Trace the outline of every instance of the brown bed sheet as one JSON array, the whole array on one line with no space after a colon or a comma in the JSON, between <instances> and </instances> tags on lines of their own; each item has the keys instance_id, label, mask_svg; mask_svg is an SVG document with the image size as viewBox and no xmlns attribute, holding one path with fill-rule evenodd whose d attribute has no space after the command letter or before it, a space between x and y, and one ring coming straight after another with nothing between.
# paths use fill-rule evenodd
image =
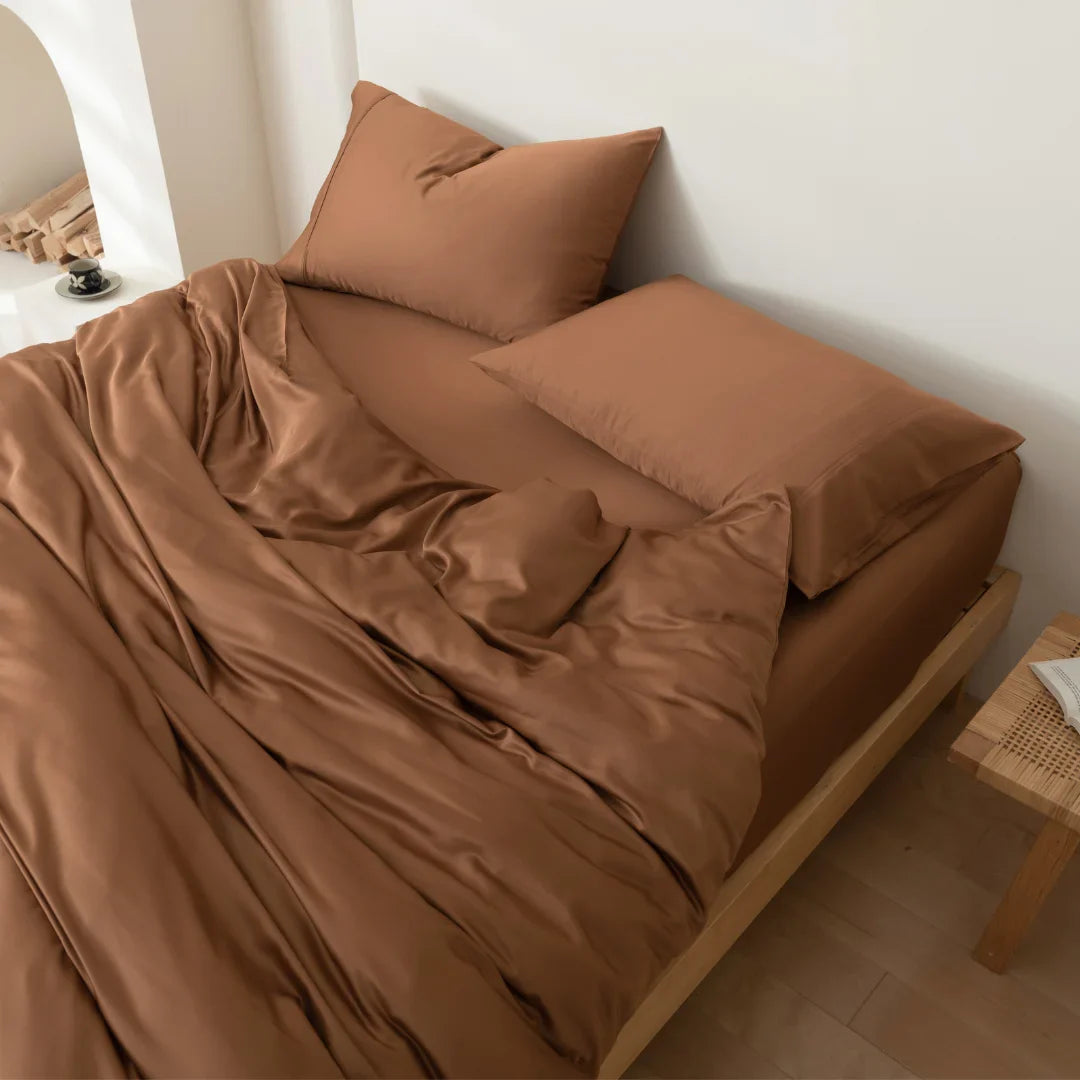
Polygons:
<instances>
[{"instance_id":1,"label":"brown bed sheet","mask_svg":"<svg viewBox=\"0 0 1080 1080\"><path fill-rule=\"evenodd\" d=\"M767 753L763 768L763 796L741 851L744 858L819 779L831 762L856 739L900 692L977 591L1000 551L1020 477L1020 463L1014 454L1007 454L925 523L842 584L811 602L791 588L780 630L780 642L770 681L764 719Z\"/></svg>"},{"instance_id":2,"label":"brown bed sheet","mask_svg":"<svg viewBox=\"0 0 1080 1080\"><path fill-rule=\"evenodd\" d=\"M750 823L759 794L760 716L786 594L789 516L785 499L766 491L677 533L628 531L601 518L593 495L538 480L506 492L448 478L378 423L343 386L288 312L277 273L250 260L228 260L82 326L73 340L23 349L0 364L0 627L0 719L0 1076L593 1076L621 1027L671 960L692 942Z\"/></svg>"},{"instance_id":3,"label":"brown bed sheet","mask_svg":"<svg viewBox=\"0 0 1080 1080\"><path fill-rule=\"evenodd\" d=\"M766 756L762 802L741 850L750 851L899 692L975 592L1000 550L1020 475L1018 460L1010 453L945 505L937 514L842 585L811 602L791 590L765 711ZM470 357L499 343L430 317L370 299L290 285L289 293L308 332L340 375L374 413L409 444L456 477L508 488L543 475L563 485L592 488L609 519L624 524L670 526L696 520L700 510L629 468L468 363Z\"/></svg>"}]
</instances>

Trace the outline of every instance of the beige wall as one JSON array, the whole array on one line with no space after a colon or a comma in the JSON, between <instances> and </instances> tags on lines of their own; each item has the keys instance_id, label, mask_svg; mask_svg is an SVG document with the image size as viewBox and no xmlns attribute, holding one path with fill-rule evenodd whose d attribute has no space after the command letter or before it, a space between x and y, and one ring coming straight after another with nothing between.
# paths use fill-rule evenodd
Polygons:
<instances>
[{"instance_id":1,"label":"beige wall","mask_svg":"<svg viewBox=\"0 0 1080 1080\"><path fill-rule=\"evenodd\" d=\"M348 118L350 92L357 79L357 62L350 0L248 0L269 163L274 189L276 219L281 250L285 250L303 229L318 190L333 161Z\"/></svg>"},{"instance_id":2,"label":"beige wall","mask_svg":"<svg viewBox=\"0 0 1080 1080\"><path fill-rule=\"evenodd\" d=\"M253 257L265 261L277 259L279 246L270 175L245 0L132 0L132 9L185 273L229 257Z\"/></svg>"},{"instance_id":3,"label":"beige wall","mask_svg":"<svg viewBox=\"0 0 1080 1080\"><path fill-rule=\"evenodd\" d=\"M32 31L9 9L0 5L0 40L4 59L0 66L0 170L0 210L15 209L48 190L82 168L82 159L70 106L58 74L44 47Z\"/></svg>"}]
</instances>

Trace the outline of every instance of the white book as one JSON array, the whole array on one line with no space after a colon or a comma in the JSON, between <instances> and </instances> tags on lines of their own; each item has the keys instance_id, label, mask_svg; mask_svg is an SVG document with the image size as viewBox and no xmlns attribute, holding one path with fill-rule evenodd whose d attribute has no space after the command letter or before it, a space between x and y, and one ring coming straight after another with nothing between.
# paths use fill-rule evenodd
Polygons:
<instances>
[{"instance_id":1,"label":"white book","mask_svg":"<svg viewBox=\"0 0 1080 1080\"><path fill-rule=\"evenodd\" d=\"M1057 701L1063 712L1066 722L1080 733L1080 658L1064 659L1030 663L1030 668Z\"/></svg>"}]
</instances>

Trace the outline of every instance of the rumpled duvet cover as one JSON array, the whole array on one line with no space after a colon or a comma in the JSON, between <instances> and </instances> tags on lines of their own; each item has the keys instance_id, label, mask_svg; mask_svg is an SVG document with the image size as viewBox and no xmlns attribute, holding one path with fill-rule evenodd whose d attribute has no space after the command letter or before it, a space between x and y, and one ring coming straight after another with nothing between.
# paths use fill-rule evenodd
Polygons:
<instances>
[{"instance_id":1,"label":"rumpled duvet cover","mask_svg":"<svg viewBox=\"0 0 1080 1080\"><path fill-rule=\"evenodd\" d=\"M456 481L425 461L367 413L310 343L271 268L242 260L221 264L82 327L73 342L34 347L0 360L0 1071L3 1076L554 1076L592 1073L626 1019L668 963L691 942L747 828L759 793L760 713L786 589L788 516L785 498L768 492L676 533L627 530L603 521L593 495L540 481L506 492Z\"/></svg>"}]
</instances>

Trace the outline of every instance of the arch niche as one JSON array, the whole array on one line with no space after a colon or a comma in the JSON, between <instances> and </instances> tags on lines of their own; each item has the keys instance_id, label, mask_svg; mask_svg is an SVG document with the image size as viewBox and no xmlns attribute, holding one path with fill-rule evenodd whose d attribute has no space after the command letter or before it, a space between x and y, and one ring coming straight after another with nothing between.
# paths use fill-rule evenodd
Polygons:
<instances>
[{"instance_id":1,"label":"arch niche","mask_svg":"<svg viewBox=\"0 0 1080 1080\"><path fill-rule=\"evenodd\" d=\"M66 95L79 148L93 195L102 241L111 264L123 269L136 269L167 282L183 278L183 269L135 26L131 0L96 0L94 4L72 3L68 0L0 0L0 29L7 38L29 30L48 55ZM37 182L35 174L62 164L64 138L51 139L44 131L39 140L22 140L18 148L5 147L3 166L13 204L19 201L14 192L21 186ZM25 109L16 88L6 87L7 94L0 95L0 109ZM0 201L8 203L8 194L0 190ZM78 170L78 159L68 174Z\"/></svg>"}]
</instances>

